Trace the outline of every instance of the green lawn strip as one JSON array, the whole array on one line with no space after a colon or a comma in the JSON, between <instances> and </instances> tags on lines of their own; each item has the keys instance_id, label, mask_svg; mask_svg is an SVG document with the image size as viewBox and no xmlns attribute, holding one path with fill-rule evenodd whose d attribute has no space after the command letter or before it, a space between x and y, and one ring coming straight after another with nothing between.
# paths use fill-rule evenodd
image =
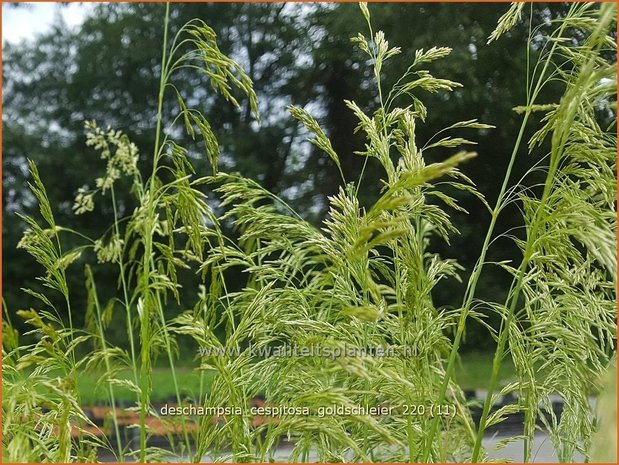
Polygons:
<instances>
[{"instance_id":1,"label":"green lawn strip","mask_svg":"<svg viewBox=\"0 0 619 465\"><path fill-rule=\"evenodd\" d=\"M464 390L485 389L491 374L493 354L485 353L470 353L461 355L461 359L456 368L456 379ZM79 378L79 387L83 405L94 405L107 401L107 388L100 382L100 374L93 372L81 374ZM170 401L175 395L170 369L165 367L153 368L153 387L152 400L156 403ZM177 367L176 372L182 395L188 398L197 399L200 387L200 372L180 363L185 366ZM515 369L513 363L510 359L505 359L502 364L499 375L499 385L504 385L516 379ZM116 398L125 402L134 402L135 396L125 387L115 387ZM204 373L205 379L205 384L207 391L214 374L213 370ZM120 378L131 379L131 373L129 369L119 375Z\"/></svg>"},{"instance_id":2,"label":"green lawn strip","mask_svg":"<svg viewBox=\"0 0 619 465\"><path fill-rule=\"evenodd\" d=\"M100 380L101 373L89 372L80 374L78 381L83 406L102 404L107 402L107 387ZM151 398L153 403L168 402L176 403L174 386L172 376L169 368L153 368L152 394ZM186 398L197 399L200 391L200 372L187 368L177 368L176 374L182 396ZM137 396L127 388L120 386L114 386L114 392L117 400L130 403L135 402ZM119 373L118 379L131 379L132 375L130 369ZM207 389L213 376L213 372L206 372L204 376Z\"/></svg>"},{"instance_id":3,"label":"green lawn strip","mask_svg":"<svg viewBox=\"0 0 619 465\"><path fill-rule=\"evenodd\" d=\"M492 354L472 353L463 355L460 363L456 369L456 378L464 389L484 389L490 377L492 366ZM78 381L83 405L94 405L107 401L107 388L100 381L100 374L95 372L81 373ZM170 369L166 367L158 367L153 369L153 384L152 401L156 403L170 401L175 395ZM200 387L200 372L186 366L181 366L175 369L182 395L192 399L197 399ZM506 383L513 379L515 375L514 367L510 360L506 360L501 367L500 376L501 383ZM125 402L131 402L135 401L135 396L128 388L116 386L115 395L118 400ZM209 371L204 373L207 390L215 372ZM119 373L118 378L131 379L130 369Z\"/></svg>"},{"instance_id":4,"label":"green lawn strip","mask_svg":"<svg viewBox=\"0 0 619 465\"><path fill-rule=\"evenodd\" d=\"M486 389L492 370L493 354L489 353L466 353L461 356L460 363L456 364L455 377L462 388L466 390L479 389ZM512 359L506 358L502 363L500 368L498 381L499 385L503 385L516 379L516 374Z\"/></svg>"},{"instance_id":5,"label":"green lawn strip","mask_svg":"<svg viewBox=\"0 0 619 465\"><path fill-rule=\"evenodd\" d=\"M460 363L456 367L456 379L461 387L466 390L479 389L486 389L489 378L490 379L492 368L493 354L489 353L483 353L474 352L462 354ZM510 382L517 381L516 371L512 360L507 356L503 361L499 372L498 385L503 386ZM598 394L599 388L597 382L592 382L589 388L589 394L594 396ZM543 380L548 373L549 369L537 370L538 380Z\"/></svg>"}]
</instances>

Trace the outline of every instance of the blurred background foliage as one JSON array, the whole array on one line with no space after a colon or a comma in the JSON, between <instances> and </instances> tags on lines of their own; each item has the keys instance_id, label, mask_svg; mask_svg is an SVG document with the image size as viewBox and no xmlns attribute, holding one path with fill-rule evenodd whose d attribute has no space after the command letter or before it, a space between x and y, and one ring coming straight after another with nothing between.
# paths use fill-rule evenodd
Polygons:
<instances>
[{"instance_id":1,"label":"blurred background foliage","mask_svg":"<svg viewBox=\"0 0 619 465\"><path fill-rule=\"evenodd\" d=\"M3 242L3 294L11 313L35 305L20 287L39 288L35 278L41 271L26 253L16 247L25 226L14 213L34 214L37 208L27 188L27 157L37 162L59 224L75 228L95 238L103 234L113 221L112 211L101 202L93 213L75 216L71 208L78 188L91 184L104 170L106 163L84 144L83 122L88 119L127 133L140 149L143 174L150 172L149 159L153 151L156 104L159 81L164 5L155 3L94 4L80 29L68 28L59 18L49 32L18 44L3 44ZM218 136L221 148L220 170L241 172L287 200L303 217L318 225L326 216L328 196L336 193L341 182L334 163L306 142L304 128L289 116L285 108L289 104L305 107L320 121L340 158L347 180L357 180L365 159L353 153L363 148L363 139L354 134L355 118L342 100L354 100L365 110L377 101L370 91L371 70L349 39L367 28L356 4L210 3L172 3L172 34L194 16L202 19L216 30L221 50L238 61L253 80L260 102L261 122L255 122L245 101L239 111L210 91L209 83L192 73L178 73L175 83L191 106L202 110ZM497 127L465 136L479 143L471 148L480 155L462 167L493 206L522 119L511 109L525 102L527 46L529 6L521 22L499 41L486 46L487 38L508 4L450 3L386 3L371 5L374 24L385 33L391 45L401 47L404 52L384 69L386 79L397 79L411 63L416 49L444 46L454 49L450 57L432 64L432 74L464 84L449 95L420 94L429 109L426 121L418 125L419 146L440 130L456 121L476 119ZM490 216L481 202L470 195L455 193L469 214L453 212L453 221L460 231L448 245L435 240L430 249L460 262L464 281L477 259ZM478 297L501 302L511 279L497 267L489 267L483 276ZM434 297L437 305L453 307L461 304L462 284L455 281L441 283ZM465 350L489 350L494 344L487 331L472 321L466 333ZM360 189L367 204L379 193L381 171L369 160ZM95 257L85 256L71 268L72 291L76 309L86 305L81 268ZM202 176L212 172L202 147L179 132L175 139L190 149L196 171ZM103 264L96 269L99 292L109 297L116 292L116 266ZM568 4L531 4L534 25L564 15ZM502 239L494 243L487 258L491 261L519 258L512 240ZM522 225L516 204L500 216L498 234ZM189 272L184 278L185 306L195 303L198 277ZM517 180L537 159L521 155L513 177ZM178 111L175 95L169 92L164 111L168 122ZM549 85L538 102L556 102L558 93ZM447 149L427 154L428 163L445 158L451 153ZM132 197L126 194L118 207L125 212L133 211ZM122 335L125 323L119 313L113 323ZM534 41L529 44L533 58L537 52ZM78 312L76 324L83 322L83 312ZM526 179L533 186L535 177ZM171 313L179 310L170 304Z\"/></svg>"}]
</instances>

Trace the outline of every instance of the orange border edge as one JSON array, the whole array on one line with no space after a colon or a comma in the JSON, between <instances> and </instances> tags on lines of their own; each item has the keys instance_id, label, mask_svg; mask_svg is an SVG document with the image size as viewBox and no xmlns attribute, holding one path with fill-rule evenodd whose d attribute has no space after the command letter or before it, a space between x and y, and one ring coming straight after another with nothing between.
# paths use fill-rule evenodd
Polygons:
<instances>
[{"instance_id":1,"label":"orange border edge","mask_svg":"<svg viewBox=\"0 0 619 465\"><path fill-rule=\"evenodd\" d=\"M374 0L369 3L490 3L511 3L505 0L469 0L463 1L451 0ZM82 2L75 0L68 0L57 2L50 2L43 0L33 0L29 2L18 0L11 2L1 0L2 6L0 10L0 38L2 34L2 23L4 4L9 3L113 3L122 2L123 0L111 0L107 2L90 1ZM273 0L246 0L242 2L236 2L232 0L210 0L215 3L252 3L256 2L269 3L283 3ZM0 73L0 114L2 114L3 94L3 77ZM171 0L170 3L205 3L198 0ZM2 147L3 121L0 121L0 161L2 161ZM358 3L354 0L328 1L324 3ZM619 429L616 433L616 453L619 458ZM317 3L310 0L288 0L292 3ZM3 205L0 205L0 229L3 225ZM145 3L166 3L161 0L141 0ZM0 440L2 439L3 425L3 418L0 416ZM516 0L519 2L523 1L527 3L542 3L538 0ZM619 235L616 235L617 247L617 258L619 262ZM595 0L598 2L619 3L619 0ZM0 47L0 63L3 63L3 47ZM543 3L558 3L563 0L547 0ZM2 251L0 247L0 272L2 271ZM0 399L3 391L2 378L0 378ZM619 75L619 50L617 56L617 70ZM3 174L3 163L0 163L0 178ZM2 371L2 356L0 352L0 374ZM3 325L0 324L0 342L2 339L2 333ZM129 3L142 3L135 0L124 0ZM3 323L3 309L0 313L0 323ZM552 462L535 462L544 465L550 465ZM615 291L619 293L619 281L617 281ZM619 328L619 302L617 308L618 312L617 323ZM3 280L0 284L0 292L2 296ZM292 463L280 462L281 465L292 465ZM0 188L0 195L3 195L3 184ZM120 465L128 462L112 462ZM617 374L617 380L619 385L619 368ZM616 155L619 162L619 148ZM616 173L619 178L619 165ZM619 402L619 393L615 399ZM2 237L0 237L0 246L2 245ZM575 0L579 2L587 0ZM619 193L617 199L619 204ZM595 462L588 462L595 465ZM619 127L617 133L619 137ZM336 464L325 464L329 465L338 465Z\"/></svg>"}]
</instances>

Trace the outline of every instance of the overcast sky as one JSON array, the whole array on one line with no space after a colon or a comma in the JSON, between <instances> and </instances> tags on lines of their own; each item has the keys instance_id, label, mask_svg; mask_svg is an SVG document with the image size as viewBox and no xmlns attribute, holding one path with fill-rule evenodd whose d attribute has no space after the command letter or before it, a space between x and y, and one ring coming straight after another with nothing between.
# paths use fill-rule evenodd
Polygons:
<instances>
[{"instance_id":1,"label":"overcast sky","mask_svg":"<svg viewBox=\"0 0 619 465\"><path fill-rule=\"evenodd\" d=\"M62 16L69 27L71 27L81 24L84 14L89 5L81 3L66 3L63 5L53 2L21 3L18 7L2 2L2 42L16 43L22 40L31 38L48 30L50 26L58 15Z\"/></svg>"}]
</instances>

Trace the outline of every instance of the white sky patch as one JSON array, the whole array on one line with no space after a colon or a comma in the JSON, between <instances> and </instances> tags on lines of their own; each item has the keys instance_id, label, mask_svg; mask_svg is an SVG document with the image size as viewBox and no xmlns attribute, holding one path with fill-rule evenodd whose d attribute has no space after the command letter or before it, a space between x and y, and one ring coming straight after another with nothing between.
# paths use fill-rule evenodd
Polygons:
<instances>
[{"instance_id":1,"label":"white sky patch","mask_svg":"<svg viewBox=\"0 0 619 465\"><path fill-rule=\"evenodd\" d=\"M21 42L23 40L29 40L43 33L47 32L55 21L57 17L62 17L68 27L73 27L81 25L89 6L83 3L67 3L63 4L52 2L22 3L18 7L2 2L2 43L7 42L13 44Z\"/></svg>"}]
</instances>

